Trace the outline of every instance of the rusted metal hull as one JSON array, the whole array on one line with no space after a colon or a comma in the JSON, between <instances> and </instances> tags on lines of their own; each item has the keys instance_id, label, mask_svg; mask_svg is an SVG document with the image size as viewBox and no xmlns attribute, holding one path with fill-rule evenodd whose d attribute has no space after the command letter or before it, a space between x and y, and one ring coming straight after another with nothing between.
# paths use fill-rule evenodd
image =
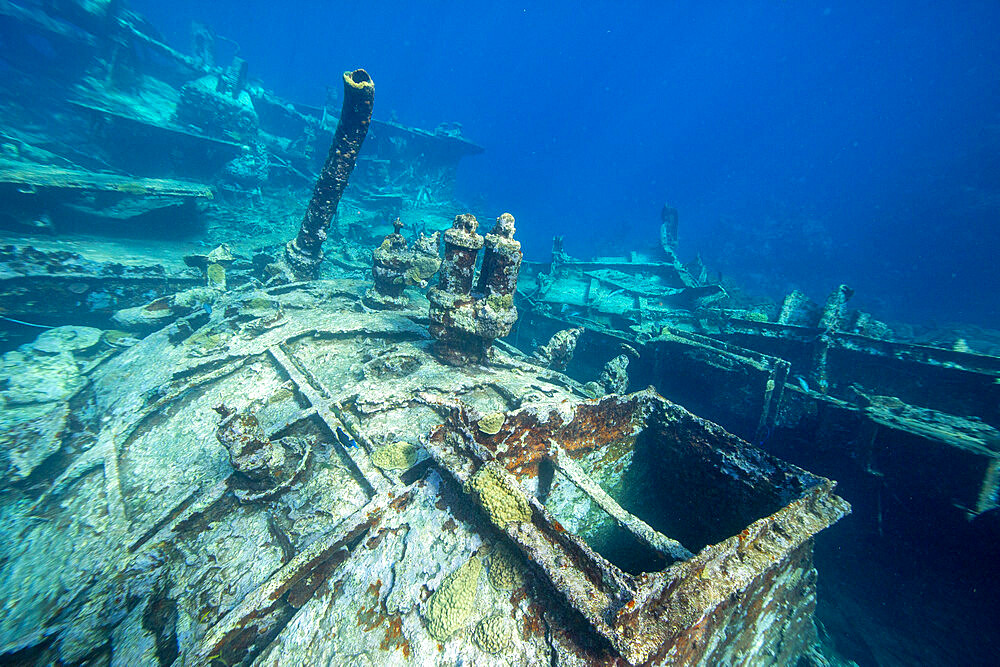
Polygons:
<instances>
[{"instance_id":1,"label":"rusted metal hull","mask_svg":"<svg viewBox=\"0 0 1000 667\"><path fill-rule=\"evenodd\" d=\"M783 664L802 653L815 637L810 618L816 595L811 560L811 537L850 512L848 504L832 493L834 483L777 460L650 391L624 396L613 395L598 401L546 409L529 408L510 414L498 434L489 437L477 432L460 406L456 406L449 422L431 436L428 448L437 463L466 485L484 470L499 466L512 478L511 494L522 493L531 508L531 520L499 525L589 624L628 664L721 664L752 653L754 664ZM608 512L611 521L650 554L646 562L616 564L618 550L612 540L594 540L593 546L556 518L569 509L552 500L570 483ZM639 487L614 489L612 503L600 502L575 470L578 466L613 489L607 470ZM685 558L686 547L698 553Z\"/></svg>"}]
</instances>

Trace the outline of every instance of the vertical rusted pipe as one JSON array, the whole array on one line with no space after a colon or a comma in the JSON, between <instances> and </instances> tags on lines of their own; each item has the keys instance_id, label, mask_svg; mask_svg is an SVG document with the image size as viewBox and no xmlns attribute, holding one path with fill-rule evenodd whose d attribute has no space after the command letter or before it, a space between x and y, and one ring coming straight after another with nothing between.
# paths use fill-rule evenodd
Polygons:
<instances>
[{"instance_id":1,"label":"vertical rusted pipe","mask_svg":"<svg viewBox=\"0 0 1000 667\"><path fill-rule=\"evenodd\" d=\"M438 290L457 295L469 295L472 289L477 255L484 242L483 237L476 233L478 226L478 220L472 214L460 214L454 219L453 226L444 233L445 257L440 268Z\"/></svg>"},{"instance_id":2,"label":"vertical rusted pipe","mask_svg":"<svg viewBox=\"0 0 1000 667\"><path fill-rule=\"evenodd\" d=\"M344 72L344 100L340 118L326 161L314 188L313 194L296 238L286 244L285 257L288 267L297 279L303 280L315 278L323 256L322 247L332 219L356 162L357 156L367 134L371 119L374 97L374 83L365 70L358 69L352 72Z\"/></svg>"},{"instance_id":3,"label":"vertical rusted pipe","mask_svg":"<svg viewBox=\"0 0 1000 667\"><path fill-rule=\"evenodd\" d=\"M515 218L509 213L504 213L499 217L493 230L485 236L485 250L476 291L487 297L501 297L513 294L516 288L519 269L522 259L521 244L512 238L515 231Z\"/></svg>"}]
</instances>

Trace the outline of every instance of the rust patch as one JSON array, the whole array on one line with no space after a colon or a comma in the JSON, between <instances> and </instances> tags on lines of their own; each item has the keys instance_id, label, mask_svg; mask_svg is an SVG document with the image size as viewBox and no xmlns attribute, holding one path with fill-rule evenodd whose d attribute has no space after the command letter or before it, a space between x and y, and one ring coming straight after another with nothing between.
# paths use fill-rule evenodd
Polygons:
<instances>
[{"instance_id":1,"label":"rust patch","mask_svg":"<svg viewBox=\"0 0 1000 667\"><path fill-rule=\"evenodd\" d=\"M362 608L358 610L357 615L358 621L357 626L362 628L366 633L371 631L385 623L387 619L385 615L380 612L378 602L372 608Z\"/></svg>"},{"instance_id":2,"label":"rust patch","mask_svg":"<svg viewBox=\"0 0 1000 667\"><path fill-rule=\"evenodd\" d=\"M576 411L574 419L559 432L559 443L574 459L608 443L625 440L634 434L637 400L633 398L627 400L613 398L594 404L581 404Z\"/></svg>"},{"instance_id":3,"label":"rust patch","mask_svg":"<svg viewBox=\"0 0 1000 667\"><path fill-rule=\"evenodd\" d=\"M453 518L449 518L443 525L442 528L450 533L454 533L458 526L458 525Z\"/></svg>"},{"instance_id":4,"label":"rust patch","mask_svg":"<svg viewBox=\"0 0 1000 667\"><path fill-rule=\"evenodd\" d=\"M383 583L380 578L370 584L366 592L373 597L374 603L372 607L363 607L357 613L358 625L366 633L384 626L384 637L380 643L379 648L383 651L401 650L405 659L409 659L411 652L411 648L409 643L402 634L402 617L397 614L389 614L379 599L380 590Z\"/></svg>"},{"instance_id":5,"label":"rust patch","mask_svg":"<svg viewBox=\"0 0 1000 667\"><path fill-rule=\"evenodd\" d=\"M630 447L635 435L639 400L611 397L595 404L583 403L577 405L569 423L564 422L562 416L553 411L542 417L526 411L519 411L509 415L501 431L495 436L475 435L477 442L492 453L507 470L519 478L537 477L540 462L549 456L548 445L554 439L571 458L578 459L595 450L611 443L623 443L622 447L610 447L602 463L616 462ZM432 438L438 441L446 437L446 428L437 430ZM477 432L468 425L470 432ZM458 418L466 417L463 412Z\"/></svg>"},{"instance_id":6,"label":"rust patch","mask_svg":"<svg viewBox=\"0 0 1000 667\"><path fill-rule=\"evenodd\" d=\"M413 498L413 492L412 490L389 502L389 507L398 512L400 512L406 508L411 502Z\"/></svg>"},{"instance_id":7,"label":"rust patch","mask_svg":"<svg viewBox=\"0 0 1000 667\"><path fill-rule=\"evenodd\" d=\"M377 532L365 542L365 547L370 550L377 548L380 544L387 534L397 534L401 532L405 532L407 530L407 526L401 526L394 528L387 528Z\"/></svg>"},{"instance_id":8,"label":"rust patch","mask_svg":"<svg viewBox=\"0 0 1000 667\"><path fill-rule=\"evenodd\" d=\"M402 634L402 622L401 617L397 614L393 614L389 619L389 623L385 630L385 636L380 645L380 649L384 651L401 650L405 659L409 660L411 652L411 648L409 643Z\"/></svg>"},{"instance_id":9,"label":"rust patch","mask_svg":"<svg viewBox=\"0 0 1000 667\"><path fill-rule=\"evenodd\" d=\"M512 607L517 608L522 600L527 597L527 590L526 586L521 586L514 589L511 594L510 601Z\"/></svg>"},{"instance_id":10,"label":"rust patch","mask_svg":"<svg viewBox=\"0 0 1000 667\"><path fill-rule=\"evenodd\" d=\"M522 632L522 638L526 641L533 637L544 637L545 630L541 615L543 611L537 602L532 601L529 605L523 617Z\"/></svg>"}]
</instances>

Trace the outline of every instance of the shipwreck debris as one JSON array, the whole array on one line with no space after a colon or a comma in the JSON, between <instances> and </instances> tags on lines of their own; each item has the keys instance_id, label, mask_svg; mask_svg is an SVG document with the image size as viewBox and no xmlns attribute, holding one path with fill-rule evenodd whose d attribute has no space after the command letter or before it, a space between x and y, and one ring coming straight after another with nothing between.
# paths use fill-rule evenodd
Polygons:
<instances>
[{"instance_id":1,"label":"shipwreck debris","mask_svg":"<svg viewBox=\"0 0 1000 667\"><path fill-rule=\"evenodd\" d=\"M426 287L428 281L439 269L441 262L438 246L440 236L438 231L426 237L422 232L411 248L400 232L404 225L398 217L394 223L393 234L387 235L381 244L373 253L373 286L366 291L364 302L370 307L380 309L401 309L409 306L409 301L403 293L405 288L412 285Z\"/></svg>"},{"instance_id":2,"label":"shipwreck debris","mask_svg":"<svg viewBox=\"0 0 1000 667\"><path fill-rule=\"evenodd\" d=\"M223 404L215 408L222 420L216 431L216 437L227 451L229 461L241 485L246 487L247 491L238 490L236 494L245 500L257 500L271 496L289 487L303 471L311 453L311 446L303 449L290 446L284 439L275 441L265 435L256 417L247 409L239 411L228 408Z\"/></svg>"},{"instance_id":3,"label":"shipwreck debris","mask_svg":"<svg viewBox=\"0 0 1000 667\"><path fill-rule=\"evenodd\" d=\"M736 659L741 646L755 645L755 655L767 655L779 665L795 659L813 640L815 631L800 624L813 599L810 556L811 536L849 513L849 505L832 493L833 483L773 458L648 391L626 396L612 395L597 403L575 405L567 411L529 407L512 414L498 437L477 437L467 414L459 407L426 445L435 461L476 496L490 519L545 575L554 587L630 665L652 661L723 663ZM709 507L693 499L710 487L718 502ZM564 475L542 484L546 464ZM580 493L595 504L582 515ZM706 619L731 619L743 617L738 626ZM531 492L549 486L543 500ZM609 469L625 470L621 477L609 476ZM615 490L605 493L598 481Z\"/></svg>"},{"instance_id":4,"label":"shipwreck debris","mask_svg":"<svg viewBox=\"0 0 1000 667\"><path fill-rule=\"evenodd\" d=\"M550 369L561 371L565 371L572 360L580 336L585 330L581 327L566 328L554 333L546 345L538 347L533 353L533 357Z\"/></svg>"},{"instance_id":5,"label":"shipwreck debris","mask_svg":"<svg viewBox=\"0 0 1000 667\"><path fill-rule=\"evenodd\" d=\"M606 393L626 393L629 385L628 369L630 358L639 359L639 354L631 345L621 344L621 353L606 363L598 380Z\"/></svg>"},{"instance_id":6,"label":"shipwreck debris","mask_svg":"<svg viewBox=\"0 0 1000 667\"><path fill-rule=\"evenodd\" d=\"M513 301L522 255L519 242L514 240L514 217L506 212L498 218L493 231L484 238L476 233L478 222L472 214L457 215L452 226L444 235L445 255L440 271L438 285L429 291L430 311L430 333L436 339L435 352L441 360L452 365L487 362L493 341L508 334L517 318L517 311ZM486 248L475 291L473 287L477 255L485 243Z\"/></svg>"},{"instance_id":7,"label":"shipwreck debris","mask_svg":"<svg viewBox=\"0 0 1000 667\"><path fill-rule=\"evenodd\" d=\"M344 101L336 132L323 168L314 188L313 195L302 222L297 237L285 245L284 260L293 278L301 280L316 277L319 264L323 257L322 246L327 237L327 232L354 167L358 154L367 134L370 123L374 98L374 83L365 70L358 69L343 74L344 90Z\"/></svg>"}]
</instances>

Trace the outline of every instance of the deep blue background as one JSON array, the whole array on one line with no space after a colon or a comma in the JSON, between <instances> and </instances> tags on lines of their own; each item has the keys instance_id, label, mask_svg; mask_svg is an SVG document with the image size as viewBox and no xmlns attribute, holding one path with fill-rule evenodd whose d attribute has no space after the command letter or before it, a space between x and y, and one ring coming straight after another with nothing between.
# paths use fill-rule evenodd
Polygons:
<instances>
[{"instance_id":1,"label":"deep blue background","mask_svg":"<svg viewBox=\"0 0 1000 667\"><path fill-rule=\"evenodd\" d=\"M856 303L885 317L917 321L967 321L1000 328L1000 271L997 267L1000 204L1000 2L980 2L551 2L529 7L494 2L356 3L175 0L169 3L133 0L132 6L152 20L170 43L188 51L190 21L197 18L238 43L252 73L284 97L318 105L343 70L364 66L376 82L375 116L433 129L440 121L460 121L466 136L487 149L463 165L459 195L486 198L488 211L513 211L528 257L547 258L552 234L565 234L572 255L607 253L654 243L664 200L680 208L682 256L700 252L707 263L749 285L779 292L798 286L820 301L837 281L857 287Z\"/></svg>"}]
</instances>

